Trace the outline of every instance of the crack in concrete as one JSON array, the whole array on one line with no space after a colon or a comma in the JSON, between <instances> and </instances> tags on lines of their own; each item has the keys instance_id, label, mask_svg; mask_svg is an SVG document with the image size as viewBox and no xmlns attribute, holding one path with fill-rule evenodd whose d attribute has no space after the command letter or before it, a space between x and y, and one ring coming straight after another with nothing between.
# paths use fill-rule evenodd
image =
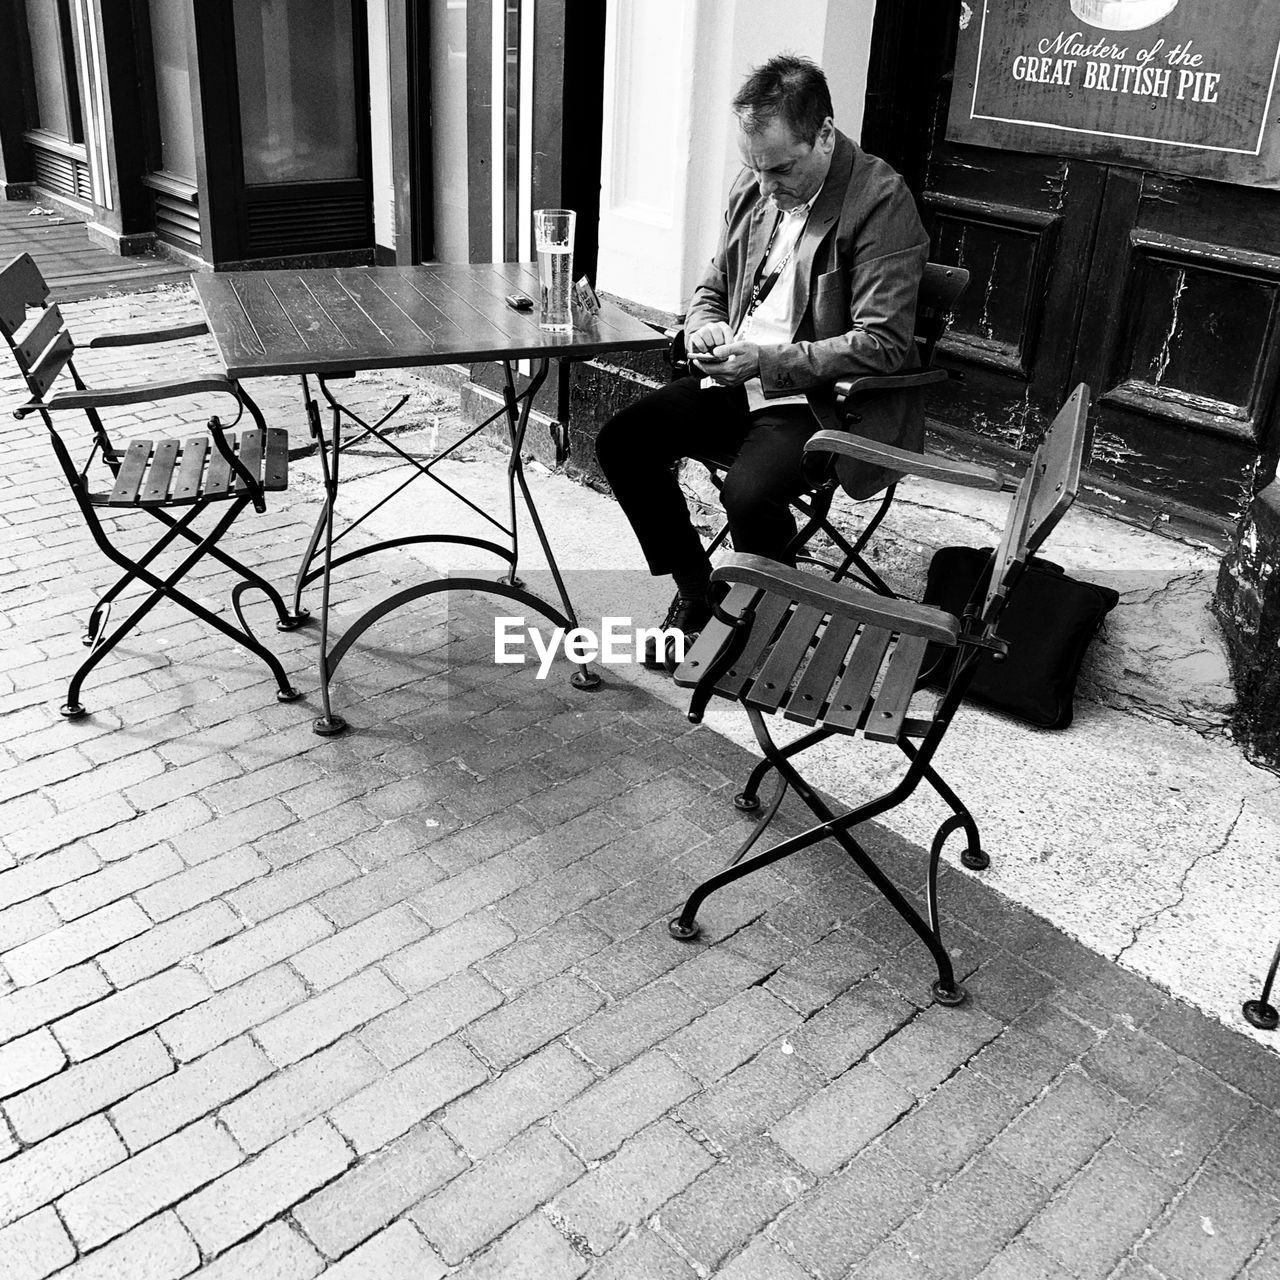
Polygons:
<instances>
[{"instance_id":1,"label":"crack in concrete","mask_svg":"<svg viewBox=\"0 0 1280 1280\"><path fill-rule=\"evenodd\" d=\"M1176 899L1161 906L1134 924L1131 939L1112 957L1118 964L1126 953L1139 942L1139 935L1150 926L1158 922L1161 917L1181 906L1186 899L1188 877L1203 860L1224 850L1234 835L1235 830L1243 816L1247 803L1247 798L1241 800L1238 811L1230 823L1221 841L1215 846L1203 851L1191 860L1184 870L1179 880Z\"/></svg>"}]
</instances>

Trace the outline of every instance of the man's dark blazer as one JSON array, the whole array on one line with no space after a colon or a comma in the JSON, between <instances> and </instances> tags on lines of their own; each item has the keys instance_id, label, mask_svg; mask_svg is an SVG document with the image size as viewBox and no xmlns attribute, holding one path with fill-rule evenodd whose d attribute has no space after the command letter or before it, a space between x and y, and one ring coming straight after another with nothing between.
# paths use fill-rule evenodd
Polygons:
<instances>
[{"instance_id":1,"label":"man's dark blazer","mask_svg":"<svg viewBox=\"0 0 1280 1280\"><path fill-rule=\"evenodd\" d=\"M902 178L886 162L868 154L837 130L831 165L796 250L793 313L799 319L792 344L760 348L760 377L765 398L804 394L821 428L848 429L836 408L834 381L862 374L892 373L919 366L914 337L916 299L929 245L912 197ZM745 315L757 266L766 250L776 216L751 170L745 168L731 189L721 239L712 262L694 294L685 323L689 335L712 321L726 321L736 331ZM919 449L923 443L923 408L919 391L881 393L859 407L858 433L904 448ZM841 460L841 484L856 498L876 492L889 478L881 469Z\"/></svg>"}]
</instances>

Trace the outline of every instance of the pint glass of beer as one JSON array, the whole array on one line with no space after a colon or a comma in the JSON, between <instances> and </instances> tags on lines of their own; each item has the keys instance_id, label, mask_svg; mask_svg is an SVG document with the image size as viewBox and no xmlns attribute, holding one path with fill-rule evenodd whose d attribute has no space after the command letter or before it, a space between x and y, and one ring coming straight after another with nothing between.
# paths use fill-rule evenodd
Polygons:
<instances>
[{"instance_id":1,"label":"pint glass of beer","mask_svg":"<svg viewBox=\"0 0 1280 1280\"><path fill-rule=\"evenodd\" d=\"M535 244L540 280L540 301L539 324L542 329L566 333L573 328L571 305L573 248L576 218L575 211L567 209L539 209L533 211Z\"/></svg>"}]
</instances>

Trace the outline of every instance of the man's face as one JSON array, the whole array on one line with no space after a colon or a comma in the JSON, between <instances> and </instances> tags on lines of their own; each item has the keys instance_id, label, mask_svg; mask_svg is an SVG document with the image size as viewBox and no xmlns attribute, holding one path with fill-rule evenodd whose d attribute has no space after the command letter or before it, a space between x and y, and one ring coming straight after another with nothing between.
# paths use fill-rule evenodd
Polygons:
<instances>
[{"instance_id":1,"label":"man's face","mask_svg":"<svg viewBox=\"0 0 1280 1280\"><path fill-rule=\"evenodd\" d=\"M781 210L790 210L804 204L819 190L828 172L834 147L834 125L829 116L824 122L812 146L797 138L787 123L779 118L771 119L755 132L748 133L739 124L738 145L743 164L755 173L762 193L773 200Z\"/></svg>"}]
</instances>

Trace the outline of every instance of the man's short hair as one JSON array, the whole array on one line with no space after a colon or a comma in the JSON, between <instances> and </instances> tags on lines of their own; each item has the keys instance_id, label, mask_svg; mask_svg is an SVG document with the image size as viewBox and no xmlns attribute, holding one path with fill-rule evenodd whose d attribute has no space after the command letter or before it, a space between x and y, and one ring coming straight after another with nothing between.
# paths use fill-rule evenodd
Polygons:
<instances>
[{"instance_id":1,"label":"man's short hair","mask_svg":"<svg viewBox=\"0 0 1280 1280\"><path fill-rule=\"evenodd\" d=\"M767 126L774 119L781 119L799 140L812 146L824 121L834 114L827 80L821 68L810 59L795 55L785 54L776 56L752 71L731 103L743 129L750 135Z\"/></svg>"}]
</instances>

